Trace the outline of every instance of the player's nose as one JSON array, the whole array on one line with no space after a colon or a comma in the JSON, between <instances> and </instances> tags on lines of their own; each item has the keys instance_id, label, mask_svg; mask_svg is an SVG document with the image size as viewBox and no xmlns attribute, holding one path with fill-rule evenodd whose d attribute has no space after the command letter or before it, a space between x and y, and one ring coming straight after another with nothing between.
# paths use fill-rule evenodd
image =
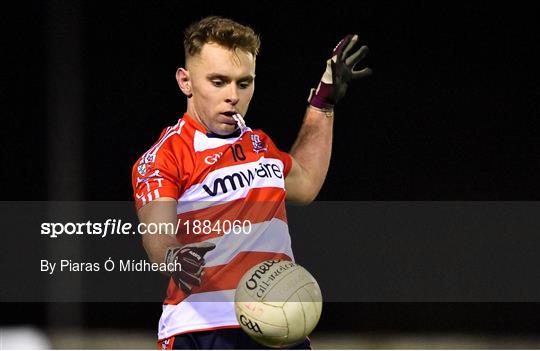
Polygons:
<instances>
[{"instance_id":1,"label":"player's nose","mask_svg":"<svg viewBox=\"0 0 540 351\"><path fill-rule=\"evenodd\" d=\"M232 104L232 105L236 105L237 104L239 100L238 89L234 84L230 84L227 93L226 102Z\"/></svg>"}]
</instances>

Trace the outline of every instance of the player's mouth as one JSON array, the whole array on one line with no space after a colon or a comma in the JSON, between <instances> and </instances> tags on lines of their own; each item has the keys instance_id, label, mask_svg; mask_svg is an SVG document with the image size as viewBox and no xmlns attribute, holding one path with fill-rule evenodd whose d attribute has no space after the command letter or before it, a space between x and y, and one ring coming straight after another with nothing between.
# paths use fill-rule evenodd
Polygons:
<instances>
[{"instance_id":1,"label":"player's mouth","mask_svg":"<svg viewBox=\"0 0 540 351\"><path fill-rule=\"evenodd\" d=\"M224 117L223 119L223 123L235 125L237 124L236 120L233 117L233 115L237 113L236 111L226 111L219 114Z\"/></svg>"}]
</instances>

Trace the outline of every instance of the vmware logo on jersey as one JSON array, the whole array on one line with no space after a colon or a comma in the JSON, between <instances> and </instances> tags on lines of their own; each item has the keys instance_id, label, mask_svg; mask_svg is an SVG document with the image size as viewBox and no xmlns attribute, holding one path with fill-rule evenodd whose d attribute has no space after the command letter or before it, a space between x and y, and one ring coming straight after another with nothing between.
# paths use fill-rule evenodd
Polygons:
<instances>
[{"instance_id":1,"label":"vmware logo on jersey","mask_svg":"<svg viewBox=\"0 0 540 351\"><path fill-rule=\"evenodd\" d=\"M209 196L217 196L220 192L224 194L230 190L235 191L239 189L251 186L256 180L263 179L273 179L271 178L283 179L283 173L281 168L276 163L258 163L254 168L250 168L243 170L237 170L237 171L222 177L216 178L210 188L206 183L203 188Z\"/></svg>"}]
</instances>

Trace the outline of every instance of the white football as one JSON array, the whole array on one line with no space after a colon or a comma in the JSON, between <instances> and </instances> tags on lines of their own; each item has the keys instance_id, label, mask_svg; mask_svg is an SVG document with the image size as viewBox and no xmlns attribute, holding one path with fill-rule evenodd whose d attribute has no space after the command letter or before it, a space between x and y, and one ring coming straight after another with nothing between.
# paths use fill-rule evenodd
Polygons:
<instances>
[{"instance_id":1,"label":"white football","mask_svg":"<svg viewBox=\"0 0 540 351\"><path fill-rule=\"evenodd\" d=\"M322 296L319 285L312 275L304 268L294 262L281 260L269 260L256 265L246 272L237 286L235 297L235 310L238 321L242 329L256 341L268 347L286 347L302 342L313 330L319 321L322 309Z\"/></svg>"}]
</instances>

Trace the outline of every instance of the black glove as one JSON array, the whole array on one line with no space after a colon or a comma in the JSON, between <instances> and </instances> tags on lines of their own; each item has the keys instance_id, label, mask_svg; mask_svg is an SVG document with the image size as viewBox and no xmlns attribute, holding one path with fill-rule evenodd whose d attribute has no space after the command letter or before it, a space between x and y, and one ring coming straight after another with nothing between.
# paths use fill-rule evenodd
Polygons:
<instances>
[{"instance_id":1,"label":"black glove","mask_svg":"<svg viewBox=\"0 0 540 351\"><path fill-rule=\"evenodd\" d=\"M347 89L348 83L352 80L369 76L373 71L369 68L358 70L353 69L366 56L369 50L367 46L362 46L353 52L351 52L358 39L358 35L348 35L339 42L333 51L331 56L327 61L326 69L316 90L312 88L308 102L314 107L325 110L332 110L334 106L345 94Z\"/></svg>"},{"instance_id":2,"label":"black glove","mask_svg":"<svg viewBox=\"0 0 540 351\"><path fill-rule=\"evenodd\" d=\"M170 271L173 280L185 293L190 294L193 286L200 286L202 278L204 274L203 269L205 264L204 255L215 248L215 244L207 242L190 244L180 247L172 247L167 249L165 259L165 263L169 266L173 267L175 263L180 263L181 267L181 270Z\"/></svg>"}]
</instances>

